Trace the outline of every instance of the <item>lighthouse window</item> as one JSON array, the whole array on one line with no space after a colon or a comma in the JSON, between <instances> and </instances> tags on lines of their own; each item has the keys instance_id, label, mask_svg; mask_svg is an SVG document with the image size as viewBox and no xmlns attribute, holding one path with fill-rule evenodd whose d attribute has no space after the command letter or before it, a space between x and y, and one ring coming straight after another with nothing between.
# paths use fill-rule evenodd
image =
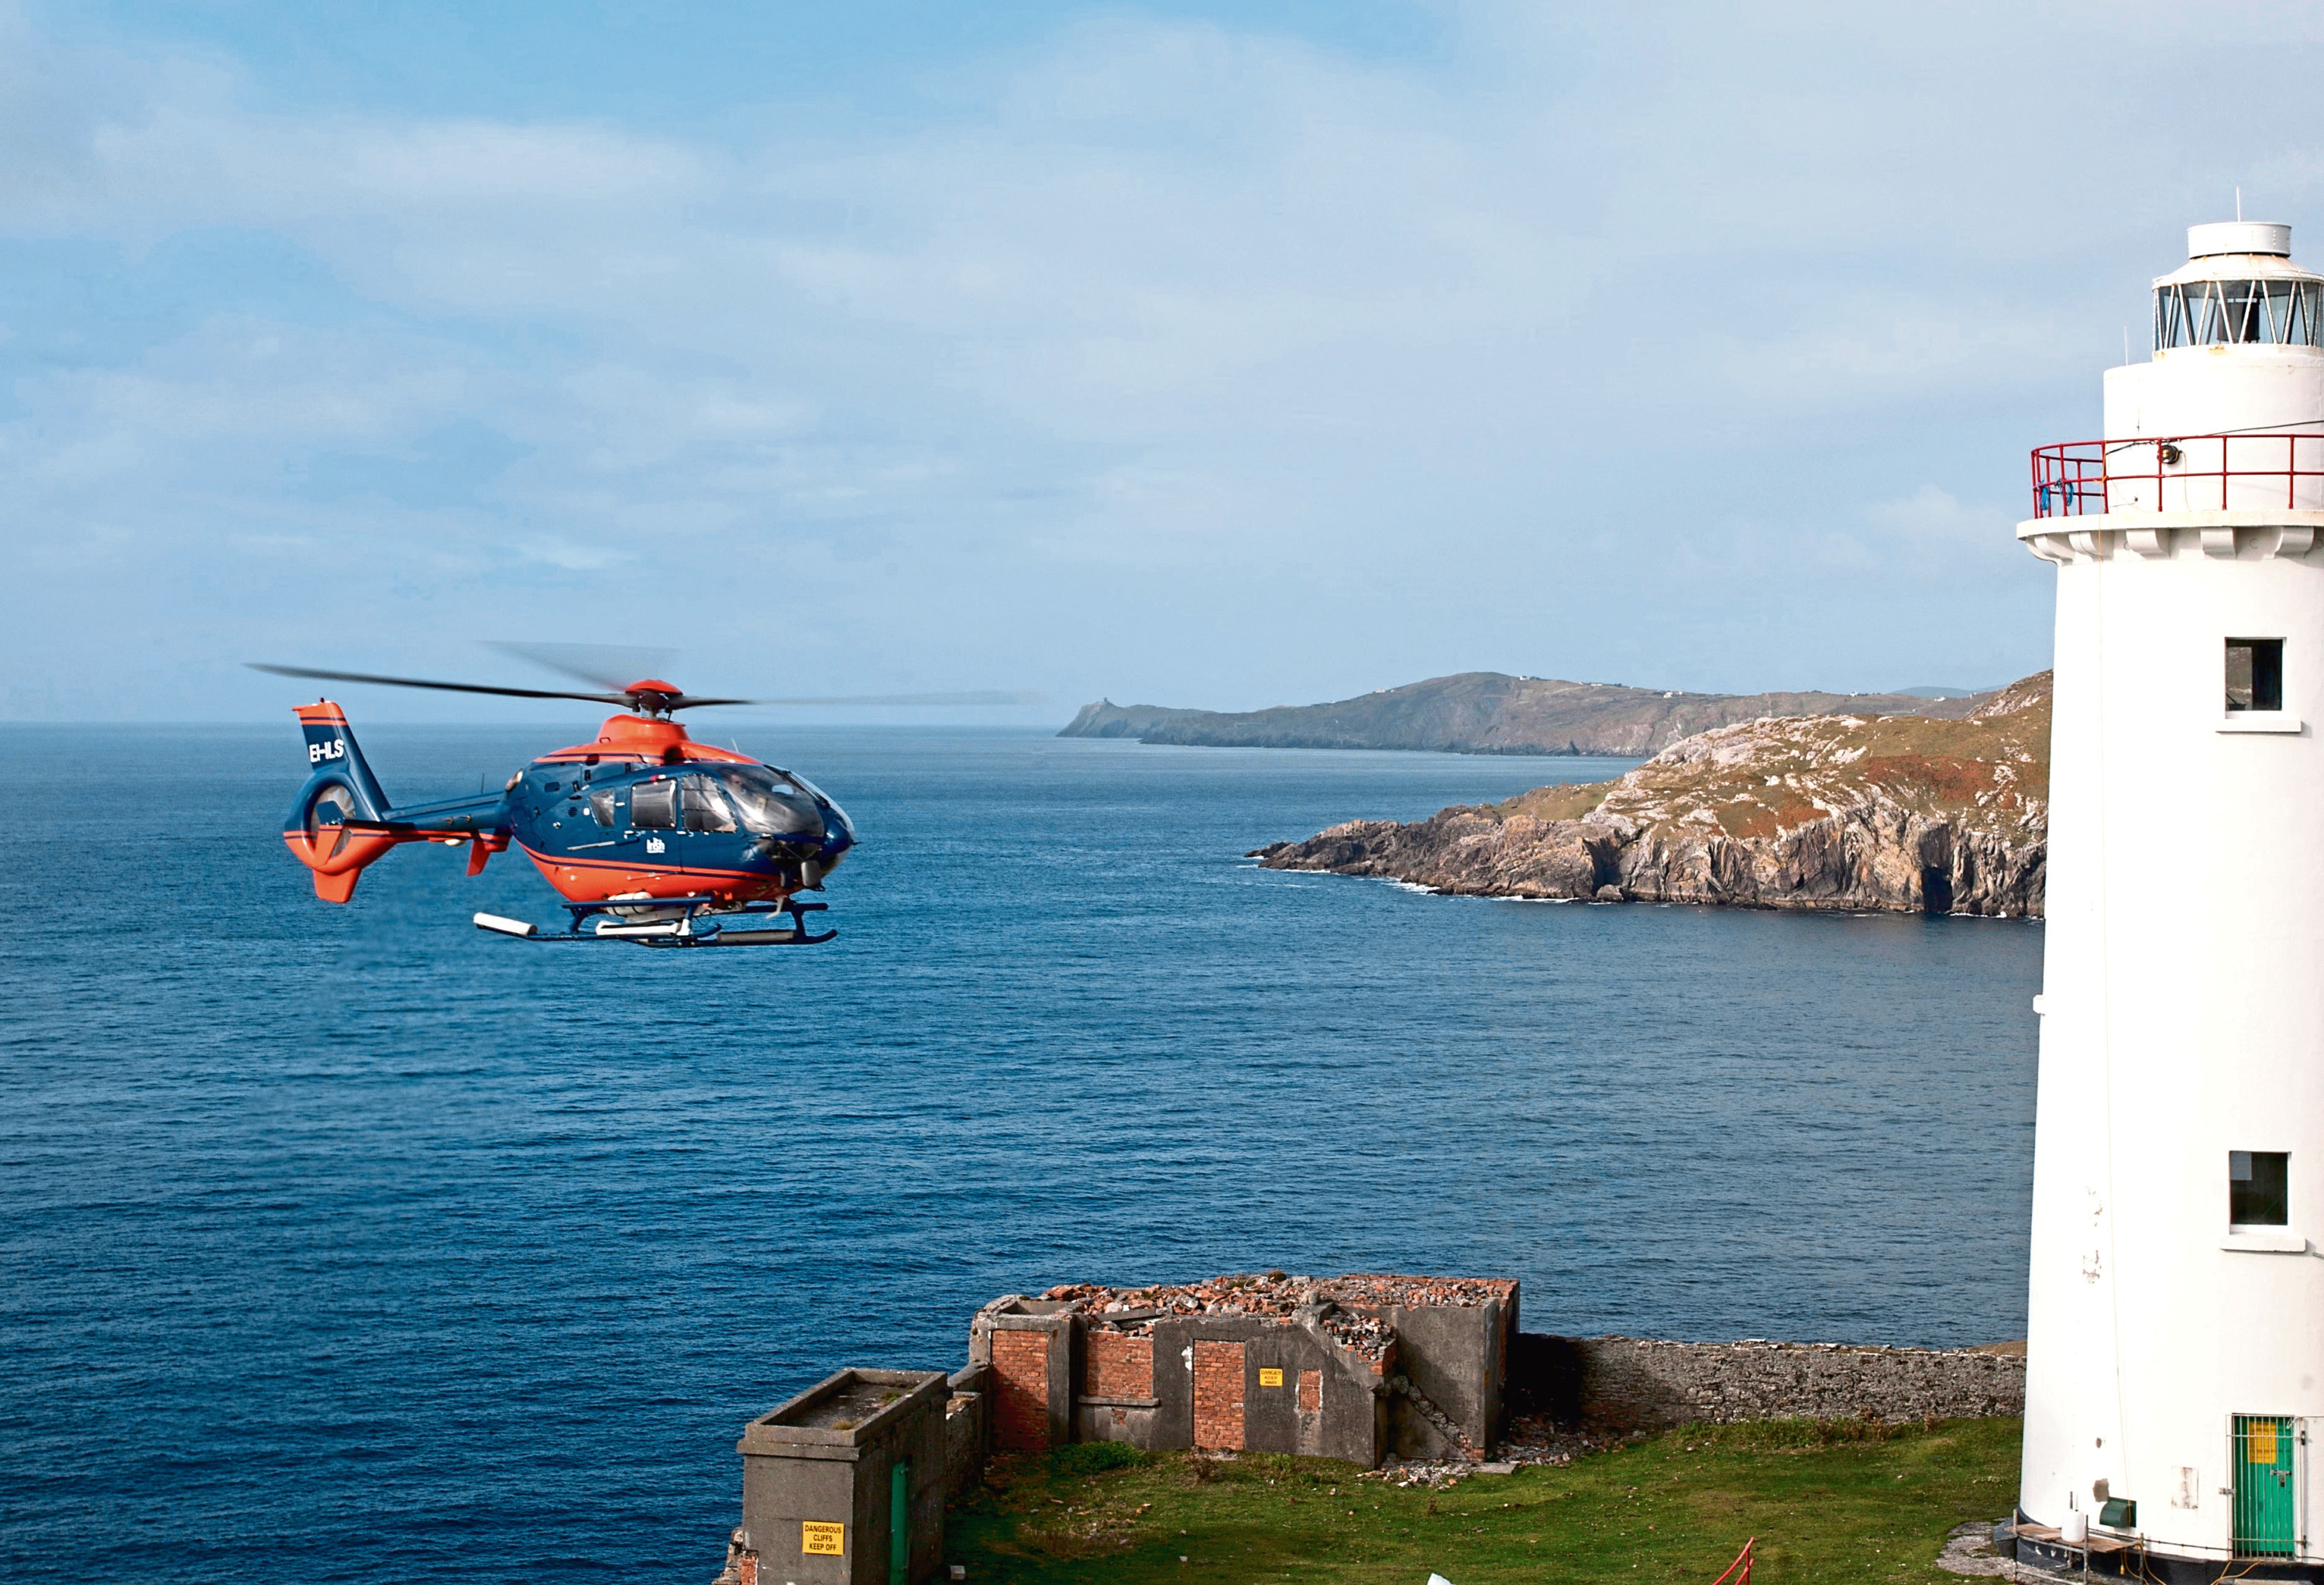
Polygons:
<instances>
[{"instance_id":1,"label":"lighthouse window","mask_svg":"<svg viewBox=\"0 0 2324 1585\"><path fill-rule=\"evenodd\" d=\"M2279 1152L2229 1151L2229 1219L2231 1226L2284 1226L2288 1224L2288 1154Z\"/></svg>"},{"instance_id":2,"label":"lighthouse window","mask_svg":"<svg viewBox=\"0 0 2324 1585\"><path fill-rule=\"evenodd\" d=\"M2257 711L2280 712L2282 707L2282 640L2275 639L2229 638L2226 641L2226 709L2230 712Z\"/></svg>"},{"instance_id":3,"label":"lighthouse window","mask_svg":"<svg viewBox=\"0 0 2324 1585\"><path fill-rule=\"evenodd\" d=\"M2192 346L2251 343L2324 346L2324 282L2267 279L2264 281L2201 281L2170 283L2155 290L2155 344L2158 349Z\"/></svg>"}]
</instances>

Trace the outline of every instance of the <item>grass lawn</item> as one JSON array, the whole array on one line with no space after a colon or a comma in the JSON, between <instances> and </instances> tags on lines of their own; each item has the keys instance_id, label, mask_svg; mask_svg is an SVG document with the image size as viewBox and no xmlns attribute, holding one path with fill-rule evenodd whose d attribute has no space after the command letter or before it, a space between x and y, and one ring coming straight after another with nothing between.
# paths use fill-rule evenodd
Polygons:
<instances>
[{"instance_id":1,"label":"grass lawn","mask_svg":"<svg viewBox=\"0 0 2324 1585\"><path fill-rule=\"evenodd\" d=\"M1432 1570L1462 1585L1496 1581L1666 1580L1711 1584L1751 1535L1759 1538L1754 1581L1950 1580L1932 1566L1947 1533L1963 1521L2006 1516L2015 1496L2021 1422L2014 1419L1938 1422L1931 1427L1799 1422L1692 1428L1557 1467L1529 1467L1508 1477L1475 1476L1443 1492L1387 1487L1337 1461L1257 1454L1212 1461L1183 1453L1139 1454L1115 1444L1078 1444L1047 1456L996 1456L985 1487L947 1514L947 1560L965 1565L973 1585L1008 1581L1353 1581L1422 1585Z\"/></svg>"}]
</instances>

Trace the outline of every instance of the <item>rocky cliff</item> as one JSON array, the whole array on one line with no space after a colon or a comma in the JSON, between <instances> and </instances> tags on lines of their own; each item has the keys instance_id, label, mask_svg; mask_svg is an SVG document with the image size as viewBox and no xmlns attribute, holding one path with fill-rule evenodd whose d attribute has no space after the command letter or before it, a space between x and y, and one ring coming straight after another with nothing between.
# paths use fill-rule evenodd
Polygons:
<instances>
[{"instance_id":1,"label":"rocky cliff","mask_svg":"<svg viewBox=\"0 0 2324 1585\"><path fill-rule=\"evenodd\" d=\"M1245 747L1416 750L1478 753L1585 755L1635 759L1655 754L1694 733L1768 716L1821 715L1836 712L1945 718L1963 716L1975 710L1977 700L1807 692L1728 696L1471 673L1434 678L1343 701L1233 714L1100 702L1085 706L1059 735L1069 737L1130 737L1151 743Z\"/></svg>"},{"instance_id":2,"label":"rocky cliff","mask_svg":"<svg viewBox=\"0 0 2324 1585\"><path fill-rule=\"evenodd\" d=\"M1498 806L1454 806L1418 824L1351 821L1301 843L1277 843L1253 854L1268 867L1398 879L1448 893L1527 898L1666 901L1826 909L2039 916L2043 901L2051 705L2049 672L1982 697L1961 720L1858 714L1762 719L1689 736L1614 782L1541 788Z\"/></svg>"}]
</instances>

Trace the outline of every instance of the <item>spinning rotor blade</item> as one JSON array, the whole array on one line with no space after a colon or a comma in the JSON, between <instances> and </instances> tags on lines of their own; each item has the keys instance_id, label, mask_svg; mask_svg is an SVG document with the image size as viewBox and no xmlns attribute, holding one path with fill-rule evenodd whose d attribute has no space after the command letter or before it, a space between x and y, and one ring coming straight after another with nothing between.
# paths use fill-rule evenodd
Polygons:
<instances>
[{"instance_id":1,"label":"spinning rotor blade","mask_svg":"<svg viewBox=\"0 0 2324 1585\"><path fill-rule=\"evenodd\" d=\"M960 692L934 694L762 698L758 699L697 696L664 689L664 686L613 685L604 692L537 689L393 677L252 662L251 668L288 677L360 683L523 698L572 699L663 714L681 709L723 705L817 706L948 706L1038 705L1043 702L1039 695L1003 691ZM510 645L500 647L521 653L528 648Z\"/></svg>"},{"instance_id":2,"label":"spinning rotor blade","mask_svg":"<svg viewBox=\"0 0 2324 1585\"><path fill-rule=\"evenodd\" d=\"M611 692L623 693L636 678L660 677L678 651L667 648L585 643L484 640L486 646Z\"/></svg>"},{"instance_id":3,"label":"spinning rotor blade","mask_svg":"<svg viewBox=\"0 0 2324 1585\"><path fill-rule=\"evenodd\" d=\"M561 698L580 700L628 707L631 703L629 694L618 692L596 693L532 689L354 673L253 662L246 664L252 668L283 677L333 681L347 681L436 690L532 698Z\"/></svg>"},{"instance_id":4,"label":"spinning rotor blade","mask_svg":"<svg viewBox=\"0 0 2324 1585\"><path fill-rule=\"evenodd\" d=\"M687 703L802 706L920 706L1031 705L1045 702L1041 695L1005 691L982 691L933 694L768 698L747 700L691 700Z\"/></svg>"}]
</instances>

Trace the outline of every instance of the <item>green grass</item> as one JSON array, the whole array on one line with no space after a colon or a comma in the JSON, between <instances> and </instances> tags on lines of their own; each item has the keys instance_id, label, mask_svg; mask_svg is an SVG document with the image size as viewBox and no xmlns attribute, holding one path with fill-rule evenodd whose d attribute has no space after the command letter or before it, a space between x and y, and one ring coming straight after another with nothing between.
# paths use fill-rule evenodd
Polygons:
<instances>
[{"instance_id":1,"label":"green grass","mask_svg":"<svg viewBox=\"0 0 2324 1585\"><path fill-rule=\"evenodd\" d=\"M2015 1419L1952 1421L1900 1429L1860 1423L1784 1422L1683 1431L1557 1467L1471 1478L1443 1492L1391 1488L1334 1461L1250 1453L1231 1461L1079 1445L1049 1456L995 1457L985 1487L947 1514L947 1560L966 1565L970 1582L1290 1580L1421 1584L1432 1570L1462 1585L1502 1581L1664 1580L1711 1584L1751 1535L1758 1537L1754 1585L1804 1581L1950 1580L1932 1562L1954 1525L2006 1516L2015 1501L2021 1424Z\"/></svg>"}]
</instances>

